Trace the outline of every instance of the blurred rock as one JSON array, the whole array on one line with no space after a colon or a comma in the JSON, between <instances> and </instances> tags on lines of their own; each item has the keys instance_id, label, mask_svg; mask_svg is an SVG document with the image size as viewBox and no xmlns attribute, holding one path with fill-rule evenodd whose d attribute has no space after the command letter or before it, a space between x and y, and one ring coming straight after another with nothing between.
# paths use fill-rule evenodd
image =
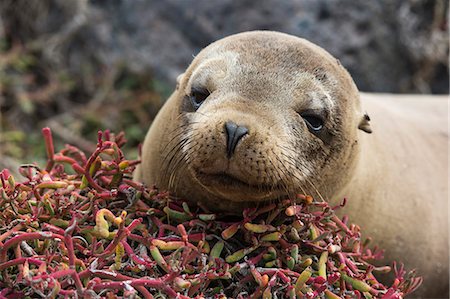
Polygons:
<instances>
[{"instance_id":1,"label":"blurred rock","mask_svg":"<svg viewBox=\"0 0 450 299\"><path fill-rule=\"evenodd\" d=\"M448 72L448 22L447 18L448 2L441 0L425 0L397 1L307 0L298 1L278 0L242 1L224 0L149 0L75 1L53 0L3 0L0 6L4 34L25 44L46 46L45 57L55 66L63 66L81 74L81 69L91 62L106 66L123 65L134 73L152 73L172 87L177 75L182 72L199 50L214 40L241 31L260 29L277 30L304 37L323 47L337 57L350 72L361 90L381 92L449 93Z\"/></svg>"}]
</instances>

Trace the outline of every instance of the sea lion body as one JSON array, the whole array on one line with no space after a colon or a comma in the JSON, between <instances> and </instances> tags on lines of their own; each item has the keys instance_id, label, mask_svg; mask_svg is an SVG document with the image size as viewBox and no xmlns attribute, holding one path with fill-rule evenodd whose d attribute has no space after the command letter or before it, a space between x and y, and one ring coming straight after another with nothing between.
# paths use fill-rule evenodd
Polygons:
<instances>
[{"instance_id":1,"label":"sea lion body","mask_svg":"<svg viewBox=\"0 0 450 299\"><path fill-rule=\"evenodd\" d=\"M397 95L369 94L362 93L361 97L362 107L370 114L373 134L360 134L359 139L362 154L357 167L354 172L352 181L336 196L336 201L343 197L348 198L348 204L341 212L350 216L352 222L360 225L364 236L370 236L380 248L385 248L385 261L402 261L408 269L417 268L419 273L424 279L424 284L418 291L412 294L411 298L448 298L449 266L448 194L448 96Z\"/></svg>"},{"instance_id":2,"label":"sea lion body","mask_svg":"<svg viewBox=\"0 0 450 299\"><path fill-rule=\"evenodd\" d=\"M212 210L239 212L244 207L293 196L298 193L310 194L335 203L347 196L349 203L343 212L349 215L351 220L361 226L365 235L374 237L374 243L386 248L388 260L406 261L408 268L418 268L426 282L421 291L432 297L445 296L448 291L448 248L446 166L445 152L448 135L442 122L445 118L441 106L434 111L419 101L406 101L398 104L388 99L379 103L368 95L363 95L363 108L359 99L359 93L351 77L335 58L321 48L305 40L285 34L270 32L249 32L231 36L216 42L201 51L179 80L177 88L157 115L145 139L142 150L142 164L136 171L135 178L192 201L201 203ZM422 119L420 113L436 113ZM364 111L368 112L374 121L370 122ZM415 111L413 116L409 116L407 111Z\"/></svg>"}]
</instances>

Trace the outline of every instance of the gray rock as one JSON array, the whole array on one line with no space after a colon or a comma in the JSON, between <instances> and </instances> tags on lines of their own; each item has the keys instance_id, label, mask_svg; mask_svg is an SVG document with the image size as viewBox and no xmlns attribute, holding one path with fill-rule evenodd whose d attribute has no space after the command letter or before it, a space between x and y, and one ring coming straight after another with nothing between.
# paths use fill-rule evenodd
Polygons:
<instances>
[{"instance_id":1,"label":"gray rock","mask_svg":"<svg viewBox=\"0 0 450 299\"><path fill-rule=\"evenodd\" d=\"M47 42L46 59L57 65L67 67L77 74L86 63L95 63L108 66L123 65L134 73L152 73L161 80L172 86L177 75L184 70L197 52L211 42L227 35L248 30L265 29L285 32L306 38L326 49L339 59L350 72L361 91L396 92L447 93L449 89L448 80L448 32L447 19L448 2L440 0L391 1L313 0L292 1L284 0L237 1L229 0L124 0L102 1L25 0L5 1L0 4L2 21L5 32L16 36L26 42L38 39Z\"/></svg>"}]
</instances>

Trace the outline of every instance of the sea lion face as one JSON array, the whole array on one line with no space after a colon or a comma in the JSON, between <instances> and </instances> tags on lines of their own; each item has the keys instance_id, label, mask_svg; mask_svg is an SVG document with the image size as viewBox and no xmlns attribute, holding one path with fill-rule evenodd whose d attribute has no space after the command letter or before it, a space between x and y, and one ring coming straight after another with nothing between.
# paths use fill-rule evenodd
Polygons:
<instances>
[{"instance_id":1,"label":"sea lion face","mask_svg":"<svg viewBox=\"0 0 450 299\"><path fill-rule=\"evenodd\" d=\"M171 190L188 177L190 186L208 197L234 202L265 201L302 193L328 196L348 181L346 172L351 171L357 156L357 131L361 115L357 90L351 78L339 62L322 49L302 39L279 33L254 32L232 36L212 44L201 52L182 76L173 98L178 108L177 127L170 133L173 137L162 147L166 150L161 168L168 169L169 176L160 183Z\"/></svg>"}]
</instances>

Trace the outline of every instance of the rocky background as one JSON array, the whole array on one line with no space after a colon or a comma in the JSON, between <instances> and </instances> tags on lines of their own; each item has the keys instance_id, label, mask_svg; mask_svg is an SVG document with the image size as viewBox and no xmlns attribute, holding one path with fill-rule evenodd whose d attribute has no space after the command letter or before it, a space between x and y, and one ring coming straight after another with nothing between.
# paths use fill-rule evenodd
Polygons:
<instances>
[{"instance_id":1,"label":"rocky background","mask_svg":"<svg viewBox=\"0 0 450 299\"><path fill-rule=\"evenodd\" d=\"M448 19L448 0L390 0L368 1L338 0L150 0L1 0L0 5L0 107L1 111L0 152L0 167L17 165L16 161L29 157L38 160L44 152L39 134L40 127L50 126L61 142L74 143L86 150L91 150L94 145L86 141L99 129L126 130L131 150L137 147L156 112L174 86L175 77L186 68L193 56L212 41L237 32L259 29L281 31L307 38L323 47L336 56L351 73L359 89L363 91L405 93L449 93L448 57L449 53Z\"/></svg>"}]
</instances>

